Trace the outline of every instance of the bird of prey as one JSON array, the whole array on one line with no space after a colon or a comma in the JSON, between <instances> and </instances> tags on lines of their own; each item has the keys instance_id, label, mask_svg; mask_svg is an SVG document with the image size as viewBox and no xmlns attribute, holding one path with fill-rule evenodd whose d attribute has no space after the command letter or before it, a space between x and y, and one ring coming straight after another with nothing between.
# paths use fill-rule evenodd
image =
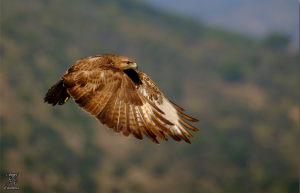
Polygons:
<instances>
[{"instance_id":1,"label":"bird of prey","mask_svg":"<svg viewBox=\"0 0 300 193\"><path fill-rule=\"evenodd\" d=\"M193 126L187 123L183 118L192 122L198 122L198 120L186 115L182 113L183 109L168 99L162 94L157 86L145 73L138 71L136 63L131 59L127 57L110 54L103 54L90 57L83 58L75 62L64 74L56 84L49 89L43 102L54 105L63 105L69 98L73 98L76 104L85 111L96 117L100 122L117 133L122 132L124 136L128 137L132 134L138 139L142 140L144 135L154 143L159 144L157 137L165 141L168 141L167 134L175 141L179 141L183 140L190 144L188 137L194 138L183 126L193 131L200 131Z\"/></svg>"}]
</instances>

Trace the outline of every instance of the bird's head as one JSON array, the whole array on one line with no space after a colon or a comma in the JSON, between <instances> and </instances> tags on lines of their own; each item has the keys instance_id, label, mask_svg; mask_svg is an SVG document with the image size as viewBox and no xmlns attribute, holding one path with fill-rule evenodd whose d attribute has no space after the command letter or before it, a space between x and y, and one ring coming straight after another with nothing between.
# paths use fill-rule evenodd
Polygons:
<instances>
[{"instance_id":1,"label":"bird's head","mask_svg":"<svg viewBox=\"0 0 300 193\"><path fill-rule=\"evenodd\" d=\"M119 57L116 57L114 62L114 66L120 69L121 70L134 69L138 69L138 67L136 63L131 59L127 57L121 56L117 56Z\"/></svg>"}]
</instances>

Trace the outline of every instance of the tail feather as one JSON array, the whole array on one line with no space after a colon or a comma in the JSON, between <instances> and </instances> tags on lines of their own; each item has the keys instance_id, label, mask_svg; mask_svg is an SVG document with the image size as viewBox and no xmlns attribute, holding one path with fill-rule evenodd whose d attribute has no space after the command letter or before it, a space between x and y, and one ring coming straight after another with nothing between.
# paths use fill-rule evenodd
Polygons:
<instances>
[{"instance_id":1,"label":"tail feather","mask_svg":"<svg viewBox=\"0 0 300 193\"><path fill-rule=\"evenodd\" d=\"M59 82L58 82L49 89L44 99L44 102L53 105L51 106L55 106L58 102L58 105L63 105L70 97L70 96L67 91L67 90L63 85L63 83L61 79Z\"/></svg>"}]
</instances>

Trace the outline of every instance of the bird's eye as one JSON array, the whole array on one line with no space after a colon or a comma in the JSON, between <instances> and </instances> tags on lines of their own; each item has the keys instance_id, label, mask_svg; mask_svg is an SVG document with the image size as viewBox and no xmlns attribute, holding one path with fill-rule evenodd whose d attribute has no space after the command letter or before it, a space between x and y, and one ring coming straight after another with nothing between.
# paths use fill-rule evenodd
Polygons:
<instances>
[{"instance_id":1,"label":"bird's eye","mask_svg":"<svg viewBox=\"0 0 300 193\"><path fill-rule=\"evenodd\" d=\"M127 61L127 64L131 63L129 62L131 61Z\"/></svg>"}]
</instances>

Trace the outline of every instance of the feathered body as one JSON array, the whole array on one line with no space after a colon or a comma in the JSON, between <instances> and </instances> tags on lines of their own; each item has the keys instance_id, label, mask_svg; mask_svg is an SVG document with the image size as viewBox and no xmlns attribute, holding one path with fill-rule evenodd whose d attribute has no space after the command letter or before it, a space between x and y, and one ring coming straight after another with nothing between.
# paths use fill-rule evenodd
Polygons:
<instances>
[{"instance_id":1,"label":"feathered body","mask_svg":"<svg viewBox=\"0 0 300 193\"><path fill-rule=\"evenodd\" d=\"M91 57L82 58L73 64L64 74L59 82L49 89L44 100L47 103L54 105L58 104L62 105L71 97L80 108L94 116L103 124L117 133L122 132L127 138L131 133L137 138L141 140L143 139L142 133L153 142L159 144L157 137L167 141L167 135L177 141L183 140L190 143L187 137L194 138L182 125L194 131L200 131L187 123L183 118L189 121L195 122L199 121L182 113L183 109L166 98L160 91L156 85L147 75L140 71L136 70L137 66L131 58L109 54L104 54Z\"/></svg>"}]
</instances>

